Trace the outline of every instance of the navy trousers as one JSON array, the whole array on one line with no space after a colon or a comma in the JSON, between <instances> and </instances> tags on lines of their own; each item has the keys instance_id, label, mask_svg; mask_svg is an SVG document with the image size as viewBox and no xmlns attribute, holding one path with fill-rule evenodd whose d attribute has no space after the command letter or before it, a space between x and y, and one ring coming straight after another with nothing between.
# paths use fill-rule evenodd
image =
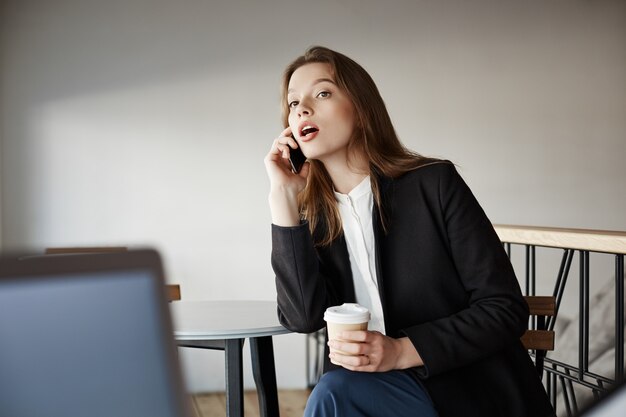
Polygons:
<instances>
[{"instance_id":1,"label":"navy trousers","mask_svg":"<svg viewBox=\"0 0 626 417\"><path fill-rule=\"evenodd\" d=\"M420 383L405 371L392 371L381 373L354 372L344 369L339 369L325 373L313 390L307 402L303 417L437 417L437 413L428 394Z\"/></svg>"}]
</instances>

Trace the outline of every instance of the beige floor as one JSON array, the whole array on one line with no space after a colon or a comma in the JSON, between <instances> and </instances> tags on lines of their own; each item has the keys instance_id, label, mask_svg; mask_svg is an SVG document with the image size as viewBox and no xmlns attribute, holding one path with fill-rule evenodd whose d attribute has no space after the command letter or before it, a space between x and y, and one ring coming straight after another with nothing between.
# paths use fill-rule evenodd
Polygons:
<instances>
[{"instance_id":1,"label":"beige floor","mask_svg":"<svg viewBox=\"0 0 626 417\"><path fill-rule=\"evenodd\" d=\"M197 394L192 396L193 411L196 417L226 417L225 404L225 393L207 393L205 394ZM278 394L279 398L280 417L302 417L305 404L309 394L309 390L279 390ZM245 417L255 417L260 416L256 391L246 391L244 395L244 411Z\"/></svg>"}]
</instances>

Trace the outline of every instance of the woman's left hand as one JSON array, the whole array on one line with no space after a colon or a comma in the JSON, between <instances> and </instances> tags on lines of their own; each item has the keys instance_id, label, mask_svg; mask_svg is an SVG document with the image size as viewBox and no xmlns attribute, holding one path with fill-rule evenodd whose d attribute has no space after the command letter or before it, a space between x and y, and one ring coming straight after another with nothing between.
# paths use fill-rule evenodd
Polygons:
<instances>
[{"instance_id":1,"label":"woman's left hand","mask_svg":"<svg viewBox=\"0 0 626 417\"><path fill-rule=\"evenodd\" d=\"M353 371L372 372L383 372L395 369L403 369L423 365L421 358L408 338L395 339L384 335L376 331L344 331L339 336L341 340L332 340L328 342L330 350L330 359L332 363Z\"/></svg>"}]
</instances>

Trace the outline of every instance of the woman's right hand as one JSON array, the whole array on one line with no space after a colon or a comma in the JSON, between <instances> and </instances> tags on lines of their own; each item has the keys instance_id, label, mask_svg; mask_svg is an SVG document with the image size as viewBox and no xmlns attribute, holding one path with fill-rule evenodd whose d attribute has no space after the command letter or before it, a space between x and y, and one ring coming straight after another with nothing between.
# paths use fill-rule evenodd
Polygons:
<instances>
[{"instance_id":1,"label":"woman's right hand","mask_svg":"<svg viewBox=\"0 0 626 417\"><path fill-rule=\"evenodd\" d=\"M293 173L291 167L289 160L290 151L299 146L292 136L291 128L287 127L273 143L271 148L264 160L266 170L270 180L271 191L285 191L297 194L304 189L309 171L309 164L305 163L298 174Z\"/></svg>"},{"instance_id":2,"label":"woman's right hand","mask_svg":"<svg viewBox=\"0 0 626 417\"><path fill-rule=\"evenodd\" d=\"M306 161L298 174L292 172L289 160L290 149L298 147L297 142L291 136L291 128L287 127L273 143L271 148L264 160L265 165L270 181L270 187L269 202L272 215L272 221L275 225L287 227L300 225L300 217L297 199L298 194L305 188L310 166Z\"/></svg>"}]
</instances>

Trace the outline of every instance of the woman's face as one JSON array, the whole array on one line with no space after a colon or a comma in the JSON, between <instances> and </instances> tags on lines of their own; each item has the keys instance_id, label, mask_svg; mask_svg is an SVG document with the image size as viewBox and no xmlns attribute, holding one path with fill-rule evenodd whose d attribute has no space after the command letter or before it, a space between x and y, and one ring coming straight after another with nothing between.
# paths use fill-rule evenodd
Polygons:
<instances>
[{"instance_id":1,"label":"woman's face","mask_svg":"<svg viewBox=\"0 0 626 417\"><path fill-rule=\"evenodd\" d=\"M353 104L348 97L336 84L330 66L324 63L311 63L300 67L292 74L288 87L287 101L289 108L288 122L294 136L297 140L307 158L328 162L332 160L347 161L347 146L353 134L355 123L355 113Z\"/></svg>"}]
</instances>

